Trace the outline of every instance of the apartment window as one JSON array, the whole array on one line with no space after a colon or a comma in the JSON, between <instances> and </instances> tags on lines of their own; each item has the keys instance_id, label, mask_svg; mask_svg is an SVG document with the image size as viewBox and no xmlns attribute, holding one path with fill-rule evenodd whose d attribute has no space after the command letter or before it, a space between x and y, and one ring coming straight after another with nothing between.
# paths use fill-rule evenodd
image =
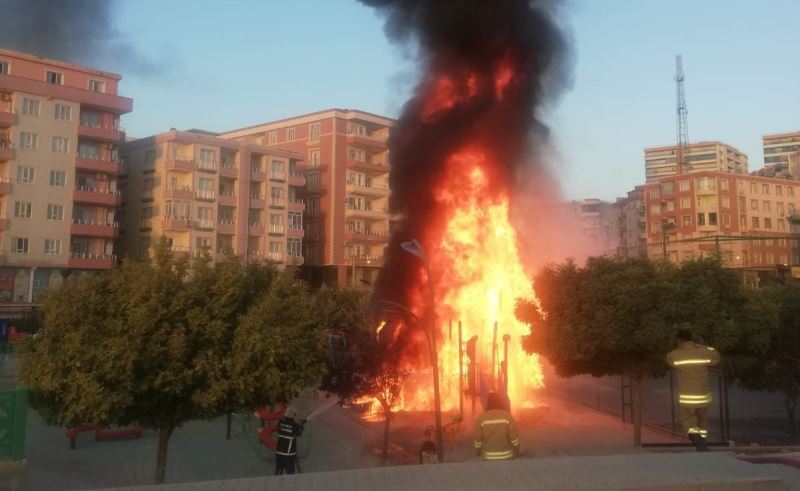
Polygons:
<instances>
[{"instance_id":1,"label":"apartment window","mask_svg":"<svg viewBox=\"0 0 800 491\"><path fill-rule=\"evenodd\" d=\"M650 199L658 199L660 196L658 187L653 189L651 189L648 193Z\"/></svg>"},{"instance_id":2,"label":"apartment window","mask_svg":"<svg viewBox=\"0 0 800 491\"><path fill-rule=\"evenodd\" d=\"M317 238L317 225L318 225L316 220L308 220L305 224L305 234L307 238L312 240Z\"/></svg>"},{"instance_id":3,"label":"apartment window","mask_svg":"<svg viewBox=\"0 0 800 491\"><path fill-rule=\"evenodd\" d=\"M21 148L28 149L37 149L38 138L37 134L24 132L20 132L20 144Z\"/></svg>"},{"instance_id":4,"label":"apartment window","mask_svg":"<svg viewBox=\"0 0 800 491\"><path fill-rule=\"evenodd\" d=\"M46 71L46 82L57 85L63 85L63 74L58 72L50 71Z\"/></svg>"},{"instance_id":5,"label":"apartment window","mask_svg":"<svg viewBox=\"0 0 800 491\"><path fill-rule=\"evenodd\" d=\"M659 222L655 222L651 223L651 232L652 234L656 234L661 232L661 223Z\"/></svg>"},{"instance_id":6,"label":"apartment window","mask_svg":"<svg viewBox=\"0 0 800 491\"><path fill-rule=\"evenodd\" d=\"M309 192L318 192L320 188L319 174L315 173L308 173L307 176L307 186Z\"/></svg>"},{"instance_id":7,"label":"apartment window","mask_svg":"<svg viewBox=\"0 0 800 491\"><path fill-rule=\"evenodd\" d=\"M88 86L90 91L104 93L105 91L105 82L101 81L95 80L90 79L89 82Z\"/></svg>"},{"instance_id":8,"label":"apartment window","mask_svg":"<svg viewBox=\"0 0 800 491\"><path fill-rule=\"evenodd\" d=\"M783 202L776 202L776 211L780 216L784 216L785 213L784 204Z\"/></svg>"},{"instance_id":9,"label":"apartment window","mask_svg":"<svg viewBox=\"0 0 800 491\"><path fill-rule=\"evenodd\" d=\"M203 251L201 250L211 249L211 238L207 237L197 237L196 240L196 247L197 249Z\"/></svg>"},{"instance_id":10,"label":"apartment window","mask_svg":"<svg viewBox=\"0 0 800 491\"><path fill-rule=\"evenodd\" d=\"M153 199L154 179L145 179L143 182L143 191L142 193L143 199Z\"/></svg>"},{"instance_id":11,"label":"apartment window","mask_svg":"<svg viewBox=\"0 0 800 491\"><path fill-rule=\"evenodd\" d=\"M22 113L29 116L38 117L40 113L40 103L37 99L23 98L22 109Z\"/></svg>"},{"instance_id":12,"label":"apartment window","mask_svg":"<svg viewBox=\"0 0 800 491\"><path fill-rule=\"evenodd\" d=\"M63 220L63 215L64 209L63 205L57 204L47 204L47 220L56 220L60 221Z\"/></svg>"},{"instance_id":13,"label":"apartment window","mask_svg":"<svg viewBox=\"0 0 800 491\"><path fill-rule=\"evenodd\" d=\"M682 226L685 227L691 227L691 216L683 216L682 219Z\"/></svg>"},{"instance_id":14,"label":"apartment window","mask_svg":"<svg viewBox=\"0 0 800 491\"><path fill-rule=\"evenodd\" d=\"M731 220L730 215L726 214L723 214L722 217L722 223L724 228L730 228L731 226Z\"/></svg>"},{"instance_id":15,"label":"apartment window","mask_svg":"<svg viewBox=\"0 0 800 491\"><path fill-rule=\"evenodd\" d=\"M147 170L154 169L155 165L155 157L156 155L155 150L151 149L145 152L144 159L144 165L143 170Z\"/></svg>"},{"instance_id":16,"label":"apartment window","mask_svg":"<svg viewBox=\"0 0 800 491\"><path fill-rule=\"evenodd\" d=\"M301 256L302 252L302 243L301 239L288 238L287 241L287 256L297 257Z\"/></svg>"},{"instance_id":17,"label":"apartment window","mask_svg":"<svg viewBox=\"0 0 800 491\"><path fill-rule=\"evenodd\" d=\"M788 214L790 215L795 214L795 204L793 203L788 203L787 206Z\"/></svg>"},{"instance_id":18,"label":"apartment window","mask_svg":"<svg viewBox=\"0 0 800 491\"><path fill-rule=\"evenodd\" d=\"M661 213L661 207L656 205L650 205L649 209L650 213L650 215L660 215Z\"/></svg>"},{"instance_id":19,"label":"apartment window","mask_svg":"<svg viewBox=\"0 0 800 491\"><path fill-rule=\"evenodd\" d=\"M51 170L49 173L49 182L50 186L57 187L65 187L66 183L66 175L65 171L61 171Z\"/></svg>"},{"instance_id":20,"label":"apartment window","mask_svg":"<svg viewBox=\"0 0 800 491\"><path fill-rule=\"evenodd\" d=\"M319 141L320 137L320 126L319 122L314 124L310 124L309 127L309 141Z\"/></svg>"},{"instance_id":21,"label":"apartment window","mask_svg":"<svg viewBox=\"0 0 800 491\"><path fill-rule=\"evenodd\" d=\"M316 263L317 259L317 250L316 246L312 244L310 245L307 244L305 247L305 252L304 256L309 263Z\"/></svg>"},{"instance_id":22,"label":"apartment window","mask_svg":"<svg viewBox=\"0 0 800 491\"><path fill-rule=\"evenodd\" d=\"M667 194L672 194L674 191L674 182L672 181L665 181L667 182L662 182L660 187L661 189L661 193L662 195Z\"/></svg>"},{"instance_id":23,"label":"apartment window","mask_svg":"<svg viewBox=\"0 0 800 491\"><path fill-rule=\"evenodd\" d=\"M766 260L767 264L774 264L774 253L770 251L769 250L766 254Z\"/></svg>"},{"instance_id":24,"label":"apartment window","mask_svg":"<svg viewBox=\"0 0 800 491\"><path fill-rule=\"evenodd\" d=\"M717 226L717 213L715 212L711 212L708 214L709 218L709 225L715 226L716 224Z\"/></svg>"},{"instance_id":25,"label":"apartment window","mask_svg":"<svg viewBox=\"0 0 800 491\"><path fill-rule=\"evenodd\" d=\"M781 254L780 257L780 263L784 265L788 265L788 261L787 263L788 258L786 254Z\"/></svg>"},{"instance_id":26,"label":"apartment window","mask_svg":"<svg viewBox=\"0 0 800 491\"><path fill-rule=\"evenodd\" d=\"M780 185L776 185L775 188L775 192L776 196L782 196L782 186Z\"/></svg>"},{"instance_id":27,"label":"apartment window","mask_svg":"<svg viewBox=\"0 0 800 491\"><path fill-rule=\"evenodd\" d=\"M769 184L762 184L762 190L763 194L768 195L769 195Z\"/></svg>"},{"instance_id":28,"label":"apartment window","mask_svg":"<svg viewBox=\"0 0 800 491\"><path fill-rule=\"evenodd\" d=\"M681 209L689 209L691 206L691 199L688 197L681 197L680 200L680 205Z\"/></svg>"},{"instance_id":29,"label":"apartment window","mask_svg":"<svg viewBox=\"0 0 800 491\"><path fill-rule=\"evenodd\" d=\"M34 182L34 174L35 176L34 168L30 167L20 166L19 165L17 175L17 183L28 184Z\"/></svg>"},{"instance_id":30,"label":"apartment window","mask_svg":"<svg viewBox=\"0 0 800 491\"><path fill-rule=\"evenodd\" d=\"M750 190L751 194L757 194L758 192L758 188L757 183L751 182L750 185Z\"/></svg>"},{"instance_id":31,"label":"apartment window","mask_svg":"<svg viewBox=\"0 0 800 491\"><path fill-rule=\"evenodd\" d=\"M729 183L728 179L720 179L720 189L724 191L730 190L729 189Z\"/></svg>"},{"instance_id":32,"label":"apartment window","mask_svg":"<svg viewBox=\"0 0 800 491\"><path fill-rule=\"evenodd\" d=\"M294 128L290 128L288 129L287 130L287 141L293 141L295 138L295 130Z\"/></svg>"},{"instance_id":33,"label":"apartment window","mask_svg":"<svg viewBox=\"0 0 800 491\"><path fill-rule=\"evenodd\" d=\"M747 223L747 218L745 214L740 214L740 219L739 223L741 227L746 227Z\"/></svg>"},{"instance_id":34,"label":"apartment window","mask_svg":"<svg viewBox=\"0 0 800 491\"><path fill-rule=\"evenodd\" d=\"M14 210L14 218L31 218L32 210L32 204L29 202L19 201L15 201Z\"/></svg>"},{"instance_id":35,"label":"apartment window","mask_svg":"<svg viewBox=\"0 0 800 491\"><path fill-rule=\"evenodd\" d=\"M701 177L695 178L695 186L697 190L701 190L705 191L716 190L716 183L714 177L709 177L703 176L705 177Z\"/></svg>"},{"instance_id":36,"label":"apartment window","mask_svg":"<svg viewBox=\"0 0 800 491\"><path fill-rule=\"evenodd\" d=\"M752 229L753 227L755 229L760 228L760 224L759 219L758 217L752 217L752 222L751 220L752 225Z\"/></svg>"},{"instance_id":37,"label":"apartment window","mask_svg":"<svg viewBox=\"0 0 800 491\"><path fill-rule=\"evenodd\" d=\"M751 211L758 211L759 207L758 204L758 200L754 199L751 199Z\"/></svg>"},{"instance_id":38,"label":"apartment window","mask_svg":"<svg viewBox=\"0 0 800 491\"><path fill-rule=\"evenodd\" d=\"M270 133L269 131L268 138L269 144L272 144L277 143L278 140L276 131L271 131Z\"/></svg>"},{"instance_id":39,"label":"apartment window","mask_svg":"<svg viewBox=\"0 0 800 491\"><path fill-rule=\"evenodd\" d=\"M282 215L275 214L271 214L270 217L270 225L275 226L280 226L283 224Z\"/></svg>"},{"instance_id":40,"label":"apartment window","mask_svg":"<svg viewBox=\"0 0 800 491\"><path fill-rule=\"evenodd\" d=\"M779 230L784 231L786 230L786 220L782 218L780 218L777 220L778 228Z\"/></svg>"},{"instance_id":41,"label":"apartment window","mask_svg":"<svg viewBox=\"0 0 800 491\"><path fill-rule=\"evenodd\" d=\"M309 198L308 203L308 214L311 215L317 215L319 211L319 199L314 197L315 198Z\"/></svg>"},{"instance_id":42,"label":"apartment window","mask_svg":"<svg viewBox=\"0 0 800 491\"><path fill-rule=\"evenodd\" d=\"M366 161L366 153L362 150L354 148L348 148L348 158L353 161L364 162Z\"/></svg>"},{"instance_id":43,"label":"apartment window","mask_svg":"<svg viewBox=\"0 0 800 491\"><path fill-rule=\"evenodd\" d=\"M316 167L320 165L320 153L319 149L314 149L309 151L309 165L313 167Z\"/></svg>"},{"instance_id":44,"label":"apartment window","mask_svg":"<svg viewBox=\"0 0 800 491\"><path fill-rule=\"evenodd\" d=\"M139 253L140 257L145 257L149 256L149 252L151 245L151 238L147 236L140 238L139 243Z\"/></svg>"},{"instance_id":45,"label":"apartment window","mask_svg":"<svg viewBox=\"0 0 800 491\"><path fill-rule=\"evenodd\" d=\"M667 200L669 201L662 202L662 206L665 206L667 212L671 212L674 211L675 207L675 201L673 200ZM368 186L369 185L365 183L365 185L367 185Z\"/></svg>"},{"instance_id":46,"label":"apartment window","mask_svg":"<svg viewBox=\"0 0 800 491\"><path fill-rule=\"evenodd\" d=\"M705 214L703 213L698 213L697 216L697 222L698 226L702 226L705 225Z\"/></svg>"},{"instance_id":47,"label":"apartment window","mask_svg":"<svg viewBox=\"0 0 800 491\"><path fill-rule=\"evenodd\" d=\"M302 213L298 212L290 211L288 214L288 224L289 228L298 229L302 229Z\"/></svg>"},{"instance_id":48,"label":"apartment window","mask_svg":"<svg viewBox=\"0 0 800 491\"><path fill-rule=\"evenodd\" d=\"M276 253L278 254L282 252L282 246L281 242L271 241L269 243L269 252L272 253Z\"/></svg>"},{"instance_id":49,"label":"apartment window","mask_svg":"<svg viewBox=\"0 0 800 491\"><path fill-rule=\"evenodd\" d=\"M9 74L9 63L5 61L0 61L0 74Z\"/></svg>"},{"instance_id":50,"label":"apartment window","mask_svg":"<svg viewBox=\"0 0 800 491\"><path fill-rule=\"evenodd\" d=\"M754 263L759 264L762 262L762 256L761 252L754 252L753 255L753 259Z\"/></svg>"},{"instance_id":51,"label":"apartment window","mask_svg":"<svg viewBox=\"0 0 800 491\"><path fill-rule=\"evenodd\" d=\"M794 187L792 186L787 186L787 194L788 196L793 197L794 195Z\"/></svg>"},{"instance_id":52,"label":"apartment window","mask_svg":"<svg viewBox=\"0 0 800 491\"><path fill-rule=\"evenodd\" d=\"M54 106L54 119L62 121L71 121L71 106L64 104L56 103Z\"/></svg>"},{"instance_id":53,"label":"apartment window","mask_svg":"<svg viewBox=\"0 0 800 491\"><path fill-rule=\"evenodd\" d=\"M63 154L69 153L69 139L62 137L52 137L52 143L51 148L53 152L58 153L65 153Z\"/></svg>"},{"instance_id":54,"label":"apartment window","mask_svg":"<svg viewBox=\"0 0 800 491\"><path fill-rule=\"evenodd\" d=\"M62 247L62 241L53 239L45 239L44 244L44 253L47 255L61 255Z\"/></svg>"},{"instance_id":55,"label":"apartment window","mask_svg":"<svg viewBox=\"0 0 800 491\"><path fill-rule=\"evenodd\" d=\"M690 181L686 179L679 181L679 190L682 192L686 192L690 190Z\"/></svg>"},{"instance_id":56,"label":"apartment window","mask_svg":"<svg viewBox=\"0 0 800 491\"><path fill-rule=\"evenodd\" d=\"M200 163L200 167L206 169L213 169L215 161L215 152L211 150L207 149L200 149L200 157L199 159Z\"/></svg>"},{"instance_id":57,"label":"apartment window","mask_svg":"<svg viewBox=\"0 0 800 491\"><path fill-rule=\"evenodd\" d=\"M763 201L763 203L762 210L765 212L771 212L771 203L768 201Z\"/></svg>"},{"instance_id":58,"label":"apartment window","mask_svg":"<svg viewBox=\"0 0 800 491\"><path fill-rule=\"evenodd\" d=\"M270 190L270 197L274 199L282 199L283 197L283 188L277 187L271 187Z\"/></svg>"},{"instance_id":59,"label":"apartment window","mask_svg":"<svg viewBox=\"0 0 800 491\"><path fill-rule=\"evenodd\" d=\"M724 209L729 209L730 207L730 198L727 196L722 196L720 202L721 200L721 207Z\"/></svg>"},{"instance_id":60,"label":"apartment window","mask_svg":"<svg viewBox=\"0 0 800 491\"><path fill-rule=\"evenodd\" d=\"M764 220L764 228L767 229L772 229L772 222L771 218L767 217L765 217Z\"/></svg>"},{"instance_id":61,"label":"apartment window","mask_svg":"<svg viewBox=\"0 0 800 491\"><path fill-rule=\"evenodd\" d=\"M16 237L12 237L12 252L19 254L27 254L29 249L28 238Z\"/></svg>"}]
</instances>

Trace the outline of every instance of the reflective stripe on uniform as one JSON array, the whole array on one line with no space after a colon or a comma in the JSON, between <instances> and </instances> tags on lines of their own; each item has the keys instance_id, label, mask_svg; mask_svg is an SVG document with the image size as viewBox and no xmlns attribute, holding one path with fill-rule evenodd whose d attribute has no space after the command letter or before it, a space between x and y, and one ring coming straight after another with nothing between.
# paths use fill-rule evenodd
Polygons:
<instances>
[{"instance_id":1,"label":"reflective stripe on uniform","mask_svg":"<svg viewBox=\"0 0 800 491\"><path fill-rule=\"evenodd\" d=\"M712 398L711 392L703 395L699 395L679 394L679 403L685 405L696 405L707 404L711 402Z\"/></svg>"},{"instance_id":2,"label":"reflective stripe on uniform","mask_svg":"<svg viewBox=\"0 0 800 491\"><path fill-rule=\"evenodd\" d=\"M483 452L484 459L489 460L495 460L508 459L513 457L513 451L507 450L508 451L490 452Z\"/></svg>"},{"instance_id":3,"label":"reflective stripe on uniform","mask_svg":"<svg viewBox=\"0 0 800 491\"><path fill-rule=\"evenodd\" d=\"M477 448L481 448L482 446L482 441L475 441L474 443L474 447Z\"/></svg>"},{"instance_id":4,"label":"reflective stripe on uniform","mask_svg":"<svg viewBox=\"0 0 800 491\"><path fill-rule=\"evenodd\" d=\"M696 365L709 364L711 363L711 359L689 359L685 360L682 360L674 361L674 365L676 366L687 365Z\"/></svg>"},{"instance_id":5,"label":"reflective stripe on uniform","mask_svg":"<svg viewBox=\"0 0 800 491\"><path fill-rule=\"evenodd\" d=\"M505 419L495 419L491 420L486 420L481 422L481 427L492 424L504 424L508 425L510 423L509 420Z\"/></svg>"},{"instance_id":6,"label":"reflective stripe on uniform","mask_svg":"<svg viewBox=\"0 0 800 491\"><path fill-rule=\"evenodd\" d=\"M512 445L513 446L519 446L519 444L520 442L518 437L510 442Z\"/></svg>"}]
</instances>

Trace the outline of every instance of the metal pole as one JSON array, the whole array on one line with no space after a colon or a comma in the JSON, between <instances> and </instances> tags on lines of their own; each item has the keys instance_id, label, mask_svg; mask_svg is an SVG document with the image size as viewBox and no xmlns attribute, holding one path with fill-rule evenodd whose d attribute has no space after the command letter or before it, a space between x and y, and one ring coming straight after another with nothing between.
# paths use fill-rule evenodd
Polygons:
<instances>
[{"instance_id":1,"label":"metal pole","mask_svg":"<svg viewBox=\"0 0 800 491\"><path fill-rule=\"evenodd\" d=\"M459 357L459 411L462 418L464 413L463 408L464 385L463 364L462 337L462 324L460 320L458 322L458 335Z\"/></svg>"},{"instance_id":2,"label":"metal pole","mask_svg":"<svg viewBox=\"0 0 800 491\"><path fill-rule=\"evenodd\" d=\"M503 392L507 397L508 393L508 351L510 339L510 335L506 334L503 336L504 348L504 357L502 369L502 388Z\"/></svg>"},{"instance_id":3,"label":"metal pole","mask_svg":"<svg viewBox=\"0 0 800 491\"><path fill-rule=\"evenodd\" d=\"M433 280L427 258L425 258L424 262L428 279L428 290L430 310L431 350L431 359L432 363L434 384L435 415L437 455L439 463L444 463L442 426L441 417L441 404L440 397L439 376L437 342L435 300L433 288Z\"/></svg>"},{"instance_id":4,"label":"metal pole","mask_svg":"<svg viewBox=\"0 0 800 491\"><path fill-rule=\"evenodd\" d=\"M722 376L718 374L718 392L720 401L719 402L719 407L720 429L720 439L724 440L725 431L723 399L723 385Z\"/></svg>"},{"instance_id":5,"label":"metal pole","mask_svg":"<svg viewBox=\"0 0 800 491\"><path fill-rule=\"evenodd\" d=\"M493 338L491 348L491 370L492 382L496 391L498 386L497 379L496 363L497 347L497 336L498 324L496 320L494 324L493 334Z\"/></svg>"},{"instance_id":6,"label":"metal pole","mask_svg":"<svg viewBox=\"0 0 800 491\"><path fill-rule=\"evenodd\" d=\"M724 440L731 440L730 422L729 399L729 381L727 377L724 377L723 382L724 393L725 411L725 435Z\"/></svg>"},{"instance_id":7,"label":"metal pole","mask_svg":"<svg viewBox=\"0 0 800 491\"><path fill-rule=\"evenodd\" d=\"M227 413L227 419L226 424L227 422L226 431L226 440L230 440L231 436L232 418L232 417L231 412Z\"/></svg>"},{"instance_id":8,"label":"metal pole","mask_svg":"<svg viewBox=\"0 0 800 491\"><path fill-rule=\"evenodd\" d=\"M676 421L675 408L674 385L674 373L671 369L669 373L670 385L670 394L671 416L671 427L673 435L677 434Z\"/></svg>"},{"instance_id":9,"label":"metal pole","mask_svg":"<svg viewBox=\"0 0 800 491\"><path fill-rule=\"evenodd\" d=\"M666 220L662 220L662 250L663 258L667 259L667 233L666 226L667 222Z\"/></svg>"}]
</instances>

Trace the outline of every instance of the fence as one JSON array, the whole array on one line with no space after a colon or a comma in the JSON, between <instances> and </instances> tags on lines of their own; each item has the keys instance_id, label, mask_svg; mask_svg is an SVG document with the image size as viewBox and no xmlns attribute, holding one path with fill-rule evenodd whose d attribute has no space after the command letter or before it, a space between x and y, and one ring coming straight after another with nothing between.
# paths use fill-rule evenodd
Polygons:
<instances>
[{"instance_id":1,"label":"fence","mask_svg":"<svg viewBox=\"0 0 800 491\"><path fill-rule=\"evenodd\" d=\"M25 447L27 400L27 394L25 389L19 389L4 390L0 391L0 461L18 461L25 458Z\"/></svg>"},{"instance_id":2,"label":"fence","mask_svg":"<svg viewBox=\"0 0 800 491\"><path fill-rule=\"evenodd\" d=\"M788 418L785 410L782 395L747 391L713 373L710 380L714 400L709 408L709 441L734 441L738 444L792 444L790 434ZM628 378L619 376L594 377L588 376L578 376L566 379L548 377L547 384L550 389L570 401L615 415L628 422L632 420L630 402L631 392ZM677 402L677 381L668 375L657 379L645 379L642 394L642 420L644 424L682 435L680 412Z\"/></svg>"}]
</instances>

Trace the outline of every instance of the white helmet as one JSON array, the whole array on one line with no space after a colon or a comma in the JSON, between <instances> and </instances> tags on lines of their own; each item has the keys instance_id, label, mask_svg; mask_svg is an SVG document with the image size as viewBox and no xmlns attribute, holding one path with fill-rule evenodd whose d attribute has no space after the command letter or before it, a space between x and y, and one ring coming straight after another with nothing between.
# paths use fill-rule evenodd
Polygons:
<instances>
[{"instance_id":1,"label":"white helmet","mask_svg":"<svg viewBox=\"0 0 800 491\"><path fill-rule=\"evenodd\" d=\"M297 410L292 406L288 406L285 410L284 412L284 416L290 418L295 418L297 414Z\"/></svg>"}]
</instances>

